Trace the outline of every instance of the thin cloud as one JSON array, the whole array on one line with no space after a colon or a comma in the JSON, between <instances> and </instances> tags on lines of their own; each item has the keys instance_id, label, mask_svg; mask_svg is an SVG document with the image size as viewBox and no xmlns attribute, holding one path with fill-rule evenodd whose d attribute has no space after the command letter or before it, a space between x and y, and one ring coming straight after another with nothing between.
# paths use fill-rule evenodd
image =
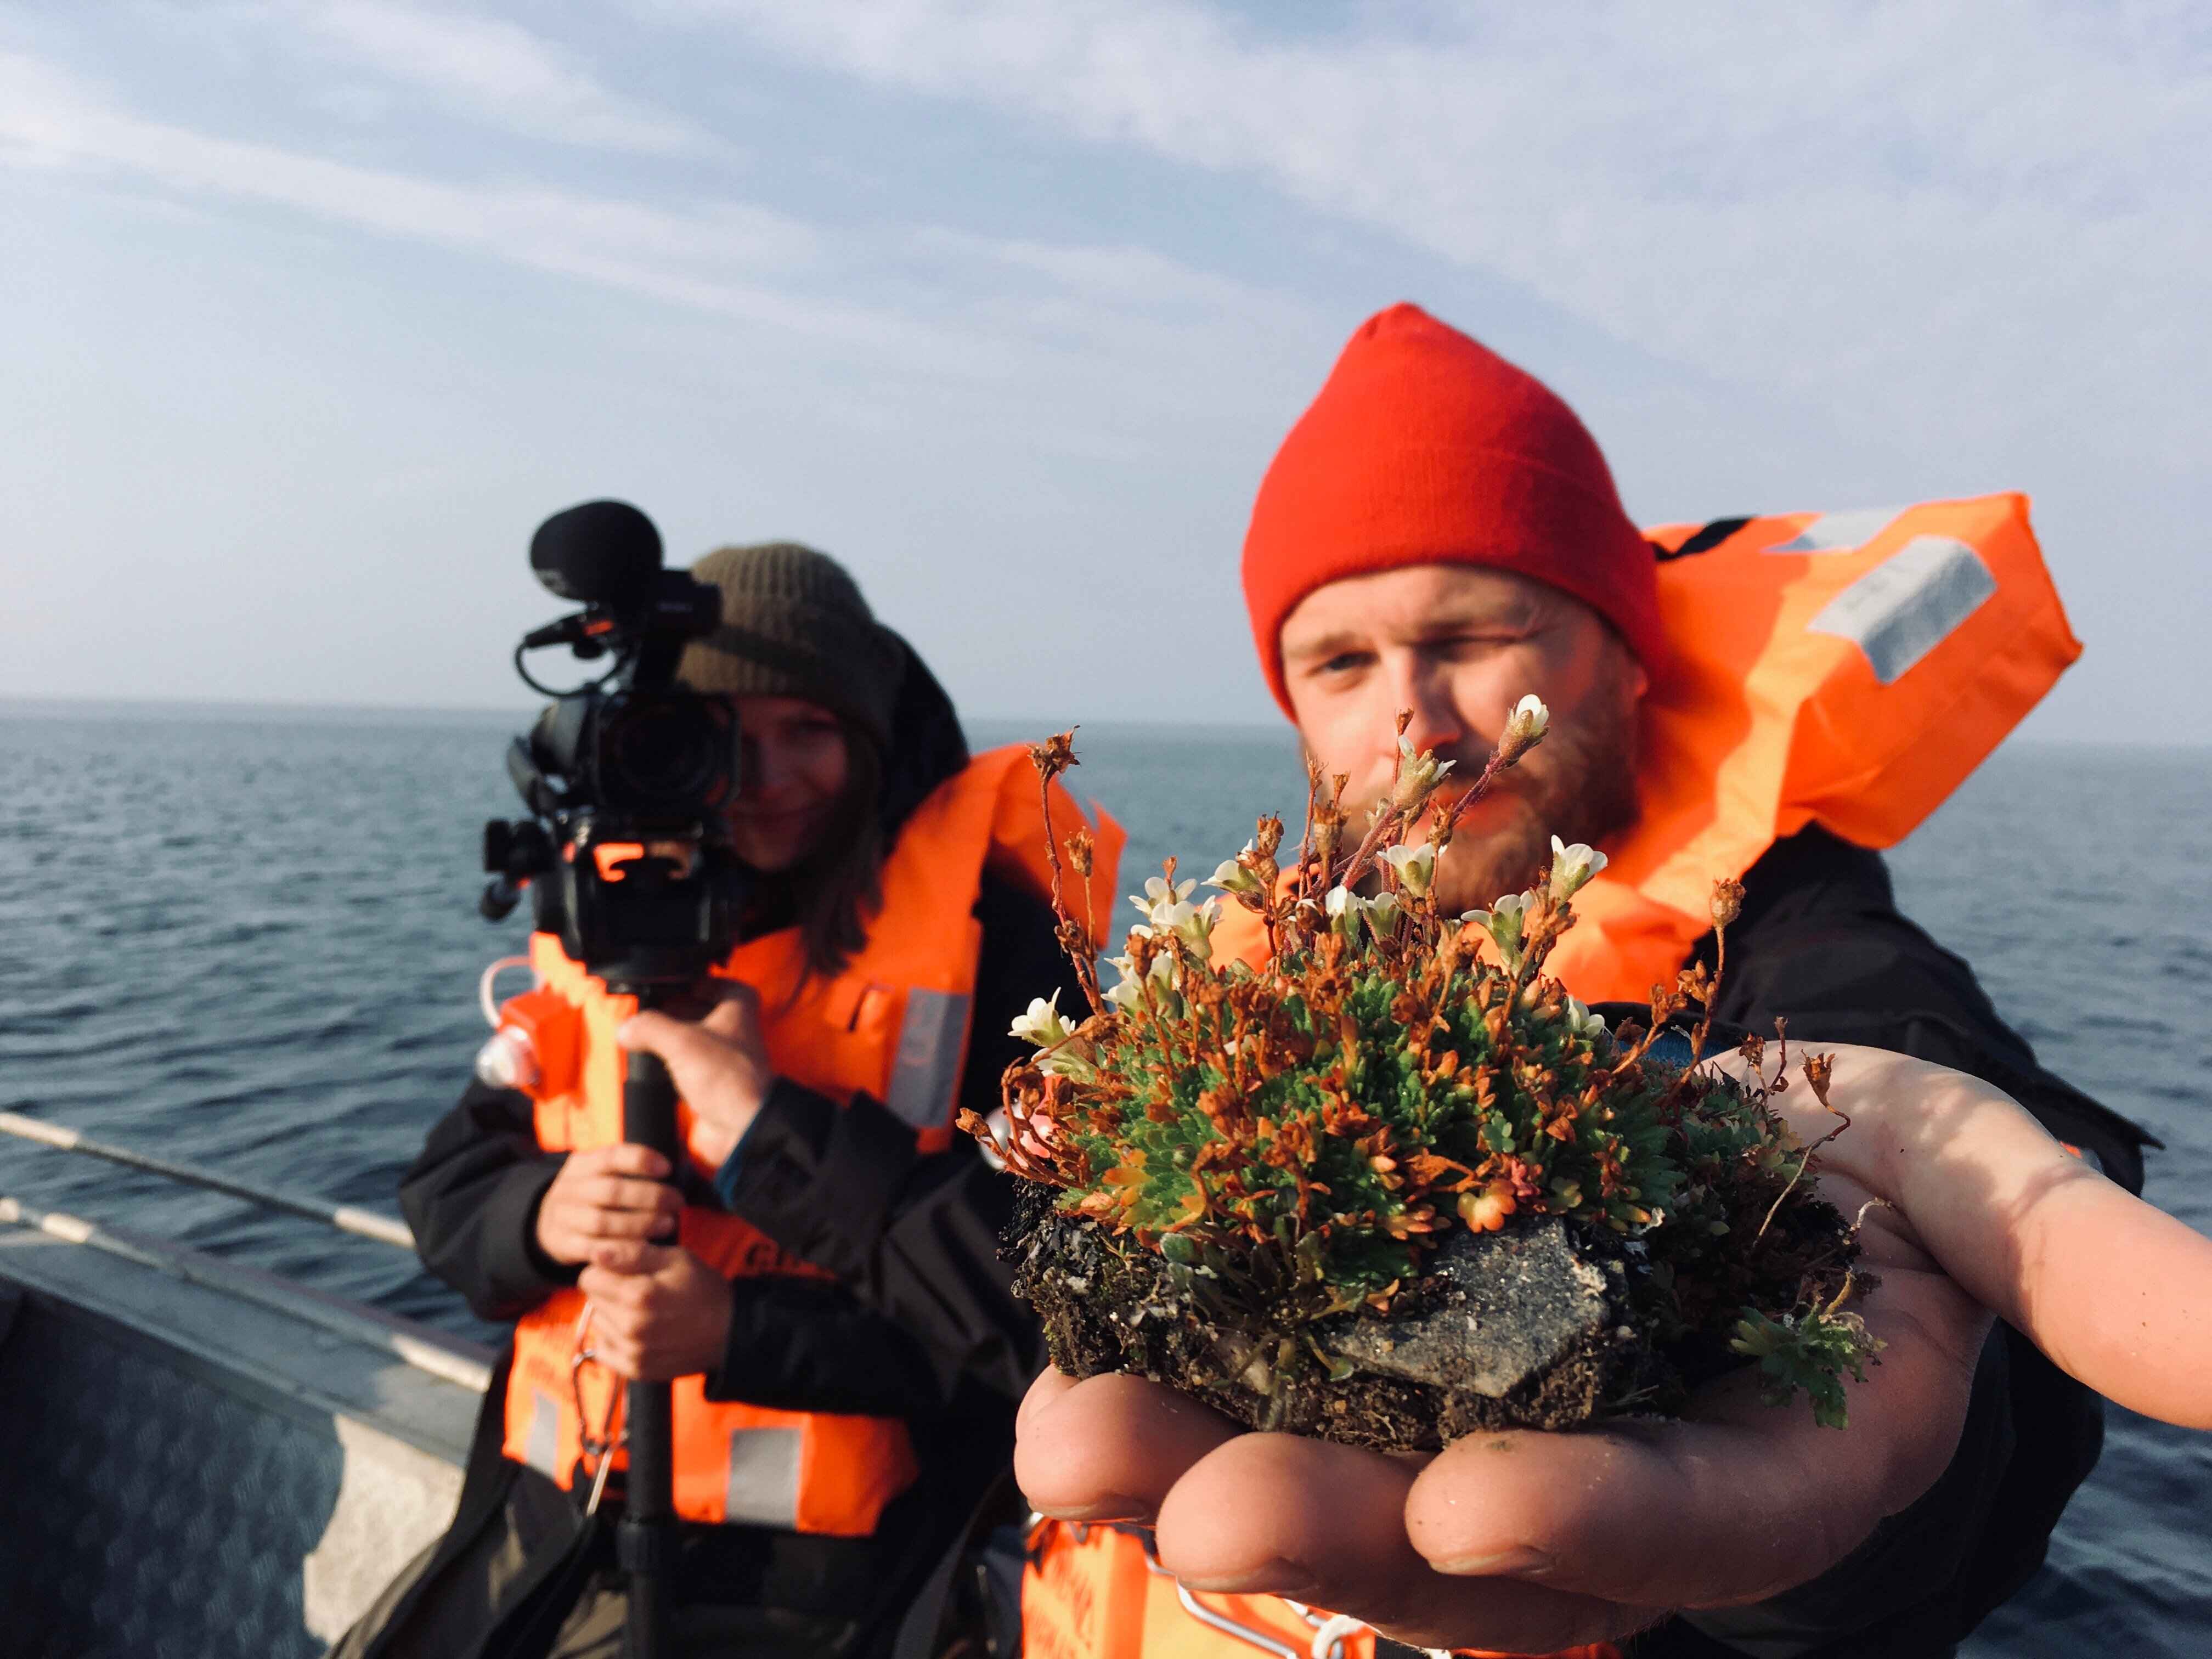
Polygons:
<instances>
[{"instance_id":1,"label":"thin cloud","mask_svg":"<svg viewBox=\"0 0 2212 1659\"><path fill-rule=\"evenodd\" d=\"M569 52L512 21L480 15L440 12L369 0L321 0L317 3L281 6L267 15L268 21L294 25L350 64L422 90L451 111L488 125L579 145L658 155L708 154L724 147L704 130L611 92Z\"/></svg>"},{"instance_id":2,"label":"thin cloud","mask_svg":"<svg viewBox=\"0 0 2212 1659\"><path fill-rule=\"evenodd\" d=\"M724 199L673 208L535 185L435 179L208 134L140 116L44 60L0 52L0 166L105 173L184 205L271 206L380 236L419 241L580 280L784 335L831 343L863 355L878 374L908 374L941 398L954 384L1079 383L1141 394L1160 362L1218 356L1226 368L1263 325L1297 314L1287 298L1193 269L1147 249L1054 244L894 226L828 232L767 208ZM931 295L903 257L921 252L946 268ZM1069 432L1058 441L1081 447L1096 440Z\"/></svg>"},{"instance_id":3,"label":"thin cloud","mask_svg":"<svg viewBox=\"0 0 2212 1659\"><path fill-rule=\"evenodd\" d=\"M860 310L793 298L758 279L808 270L821 255L821 240L811 227L758 206L721 202L684 213L532 185L478 185L428 179L210 135L134 116L46 64L19 55L0 54L0 162L48 168L74 166L115 170L138 183L185 194L276 205L364 230L458 248L714 313L810 333L878 337L896 330L890 320Z\"/></svg>"},{"instance_id":4,"label":"thin cloud","mask_svg":"<svg viewBox=\"0 0 2212 1659\"><path fill-rule=\"evenodd\" d=\"M1053 243L1018 238L989 238L933 228L916 239L920 246L952 252L969 259L1040 275L1070 291L1127 310L1190 309L1249 315L1256 309L1280 310L1285 303L1279 296L1237 280L1192 268L1152 248L1132 245L1106 246Z\"/></svg>"},{"instance_id":5,"label":"thin cloud","mask_svg":"<svg viewBox=\"0 0 2212 1659\"><path fill-rule=\"evenodd\" d=\"M1624 339L1725 380L1780 386L1888 427L1908 443L1944 441L1989 460L2049 434L2176 471L2193 463L2212 342L2197 275L2212 261L2212 176L2179 160L2212 153L2212 69L2191 8L2148 4L2075 13L2007 3L1927 7L1803 6L1753 15L1733 4L1605 9L1571 24L1543 9L1445 14L1419 30L1354 27L1317 39L1282 35L1174 0L897 0L860 9L706 0L682 9L727 21L755 42L872 82L1006 109L1081 137L1262 179L1313 205L1513 281ZM2130 414L2124 439L2094 414L2119 405Z\"/></svg>"}]
</instances>

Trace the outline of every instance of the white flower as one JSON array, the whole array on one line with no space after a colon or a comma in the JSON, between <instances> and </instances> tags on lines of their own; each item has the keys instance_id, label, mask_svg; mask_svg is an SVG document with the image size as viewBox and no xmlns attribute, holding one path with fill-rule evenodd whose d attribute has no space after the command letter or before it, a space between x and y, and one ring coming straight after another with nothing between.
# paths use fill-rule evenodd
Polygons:
<instances>
[{"instance_id":1,"label":"white flower","mask_svg":"<svg viewBox=\"0 0 2212 1659\"><path fill-rule=\"evenodd\" d=\"M1385 891L1363 902L1367 927L1379 938L1391 931L1395 927L1401 909L1397 896Z\"/></svg>"},{"instance_id":2,"label":"white flower","mask_svg":"<svg viewBox=\"0 0 2212 1659\"><path fill-rule=\"evenodd\" d=\"M1418 848L1399 845L1384 849L1380 856L1394 871L1401 887L1414 896L1425 896L1431 884L1437 850L1432 843L1425 842Z\"/></svg>"},{"instance_id":3,"label":"white flower","mask_svg":"<svg viewBox=\"0 0 2212 1659\"><path fill-rule=\"evenodd\" d=\"M1341 884L1330 890L1324 898L1324 908L1334 931L1348 940L1357 941L1364 921L1368 918L1372 902Z\"/></svg>"},{"instance_id":4,"label":"white flower","mask_svg":"<svg viewBox=\"0 0 2212 1659\"><path fill-rule=\"evenodd\" d=\"M1187 901L1198 884L1194 878L1172 884L1162 877L1156 876L1146 878L1145 896L1130 895L1130 902L1141 911L1149 912L1161 905Z\"/></svg>"},{"instance_id":5,"label":"white flower","mask_svg":"<svg viewBox=\"0 0 2212 1659\"><path fill-rule=\"evenodd\" d=\"M1153 930L1164 932L1172 930L1174 923L1161 919L1162 911L1187 902L1198 884L1194 878L1172 884L1159 876L1147 878L1145 896L1130 895L1129 902L1144 915Z\"/></svg>"},{"instance_id":6,"label":"white flower","mask_svg":"<svg viewBox=\"0 0 2212 1659\"><path fill-rule=\"evenodd\" d=\"M1126 1012L1132 1012L1142 1006L1139 981L1132 957L1125 955L1108 959L1108 964L1119 974L1118 982L1102 992L1105 1000ZM1159 999L1163 993L1172 993L1176 965L1176 954L1170 949L1162 949L1152 958L1148 977L1158 983L1154 994Z\"/></svg>"},{"instance_id":7,"label":"white flower","mask_svg":"<svg viewBox=\"0 0 2212 1659\"><path fill-rule=\"evenodd\" d=\"M1534 694L1523 696L1510 714L1504 737L1525 746L1540 739L1548 729L1549 714L1547 707Z\"/></svg>"},{"instance_id":8,"label":"white flower","mask_svg":"<svg viewBox=\"0 0 2212 1659\"><path fill-rule=\"evenodd\" d=\"M1525 914L1535 902L1535 896L1528 891L1501 897L1493 902L1486 924L1498 950L1501 961L1509 972L1516 971L1521 964Z\"/></svg>"},{"instance_id":9,"label":"white flower","mask_svg":"<svg viewBox=\"0 0 2212 1659\"><path fill-rule=\"evenodd\" d=\"M1340 884L1329 890L1323 903L1334 931L1348 939L1356 940L1363 924L1379 938L1395 927L1401 909L1395 894L1384 893L1371 898L1363 896Z\"/></svg>"},{"instance_id":10,"label":"white flower","mask_svg":"<svg viewBox=\"0 0 2212 1659\"><path fill-rule=\"evenodd\" d=\"M1607 855L1582 842L1565 846L1556 834L1551 837L1553 857L1550 879L1550 893L1555 900L1566 900L1607 866Z\"/></svg>"},{"instance_id":11,"label":"white flower","mask_svg":"<svg viewBox=\"0 0 2212 1659\"><path fill-rule=\"evenodd\" d=\"M1212 928L1219 914L1219 898L1211 897L1200 903L1181 901L1156 908L1152 913L1155 931L1176 933L1189 940L1202 939Z\"/></svg>"},{"instance_id":12,"label":"white flower","mask_svg":"<svg viewBox=\"0 0 2212 1659\"><path fill-rule=\"evenodd\" d=\"M1255 843L1249 841L1239 858L1224 860L1207 880L1207 884L1217 886L1233 895L1257 894L1262 890L1262 884L1259 878L1240 860L1244 857L1256 857Z\"/></svg>"},{"instance_id":13,"label":"white flower","mask_svg":"<svg viewBox=\"0 0 2212 1659\"><path fill-rule=\"evenodd\" d=\"M1212 930L1218 924L1222 913L1222 902L1215 896L1193 907L1191 916L1176 924L1176 930L1187 942L1194 947L1205 945Z\"/></svg>"},{"instance_id":14,"label":"white flower","mask_svg":"<svg viewBox=\"0 0 2212 1659\"><path fill-rule=\"evenodd\" d=\"M1566 1003L1567 1021L1570 1031L1577 1036L1594 1039L1605 1034L1608 1030L1602 1017L1596 1015L1577 1000L1570 995Z\"/></svg>"},{"instance_id":15,"label":"white flower","mask_svg":"<svg viewBox=\"0 0 2212 1659\"><path fill-rule=\"evenodd\" d=\"M1347 939L1357 939L1364 902L1358 896L1342 884L1331 889L1325 896L1324 908L1334 930Z\"/></svg>"},{"instance_id":16,"label":"white flower","mask_svg":"<svg viewBox=\"0 0 2212 1659\"><path fill-rule=\"evenodd\" d=\"M1047 1073L1086 1080L1096 1076L1088 1046L1075 1036L1075 1026L1057 1011L1057 989L1049 999L1033 999L1027 1011L1012 1021L1009 1034L1048 1051L1037 1060L1038 1068Z\"/></svg>"},{"instance_id":17,"label":"white flower","mask_svg":"<svg viewBox=\"0 0 2212 1659\"><path fill-rule=\"evenodd\" d=\"M1074 1025L1057 1011L1057 988L1050 999L1033 999L1026 1012L1012 1021L1009 1034L1042 1048L1063 1042L1074 1034Z\"/></svg>"},{"instance_id":18,"label":"white flower","mask_svg":"<svg viewBox=\"0 0 2212 1659\"><path fill-rule=\"evenodd\" d=\"M1079 1082L1086 1082L1097 1079L1097 1073L1084 1044L1079 1041L1040 1056L1036 1063L1039 1070L1046 1074L1066 1077Z\"/></svg>"},{"instance_id":19,"label":"white flower","mask_svg":"<svg viewBox=\"0 0 2212 1659\"><path fill-rule=\"evenodd\" d=\"M1217 896L1198 904L1184 900L1158 905L1152 912L1152 933L1174 933L1200 961L1211 961L1210 935L1220 915L1220 900Z\"/></svg>"}]
</instances>

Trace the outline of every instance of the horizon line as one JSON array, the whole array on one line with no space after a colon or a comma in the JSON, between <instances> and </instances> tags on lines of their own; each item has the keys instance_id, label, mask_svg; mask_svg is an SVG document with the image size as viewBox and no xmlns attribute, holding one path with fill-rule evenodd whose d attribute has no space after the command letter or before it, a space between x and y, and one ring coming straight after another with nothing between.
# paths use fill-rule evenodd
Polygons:
<instances>
[{"instance_id":1,"label":"horizon line","mask_svg":"<svg viewBox=\"0 0 2212 1659\"><path fill-rule=\"evenodd\" d=\"M0 714L14 710L58 714L70 711L149 714L161 717L185 718L196 715L258 714L316 718L355 715L528 719L546 700L526 698L512 704L433 704L280 702L212 698L90 697L56 694L0 692ZM1108 715L1061 722L1063 726L1143 726L1261 732L1285 730L1281 720L1190 720L1168 716ZM1035 714L955 711L963 726L1030 724L1044 718Z\"/></svg>"},{"instance_id":2,"label":"horizon line","mask_svg":"<svg viewBox=\"0 0 2212 1659\"><path fill-rule=\"evenodd\" d=\"M444 720L503 718L526 721L543 703L526 699L512 705L254 702L214 698L175 699L72 696L56 694L0 693L0 718L18 712L33 718L64 718L70 714L142 714L162 720L260 716L306 721L366 717L388 720L410 717ZM1280 721L1198 720L1164 716L1109 715L1094 719L1046 720L1057 730L1087 726L1103 729L1144 727L1253 735L1285 731ZM1999 745L2034 748L2160 750L2193 752L2212 750L2212 738L2191 741L2136 737L2098 738L2066 736L2019 736L2015 731ZM1026 725L1039 721L1037 715L1000 713L959 714L963 726Z\"/></svg>"}]
</instances>

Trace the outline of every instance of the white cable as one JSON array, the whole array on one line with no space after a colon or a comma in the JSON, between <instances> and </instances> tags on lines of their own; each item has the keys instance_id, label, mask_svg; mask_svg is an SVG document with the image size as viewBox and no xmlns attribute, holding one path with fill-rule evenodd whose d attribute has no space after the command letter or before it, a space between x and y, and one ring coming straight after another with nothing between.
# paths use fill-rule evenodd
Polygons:
<instances>
[{"instance_id":1,"label":"white cable","mask_svg":"<svg viewBox=\"0 0 2212 1659\"><path fill-rule=\"evenodd\" d=\"M1341 1643L1347 1638L1368 1628L1365 1621L1348 1614L1337 1613L1329 1617L1316 1629L1310 1650L1311 1659L1340 1659Z\"/></svg>"},{"instance_id":2,"label":"white cable","mask_svg":"<svg viewBox=\"0 0 2212 1659\"><path fill-rule=\"evenodd\" d=\"M499 974L512 968L530 968L532 960L526 956L511 956L500 958L489 964L479 978L479 1006L488 1025L495 1029L500 1024L499 1005L494 997L494 984Z\"/></svg>"}]
</instances>

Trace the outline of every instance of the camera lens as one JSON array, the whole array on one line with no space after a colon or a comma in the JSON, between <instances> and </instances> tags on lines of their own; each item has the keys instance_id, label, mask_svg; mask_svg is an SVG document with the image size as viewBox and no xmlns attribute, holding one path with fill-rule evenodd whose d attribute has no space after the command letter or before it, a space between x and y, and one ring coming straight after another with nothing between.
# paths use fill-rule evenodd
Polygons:
<instances>
[{"instance_id":1,"label":"camera lens","mask_svg":"<svg viewBox=\"0 0 2212 1659\"><path fill-rule=\"evenodd\" d=\"M732 714L724 702L690 694L633 693L611 699L601 712L596 747L600 797L605 803L645 813L685 817L714 810L727 793L733 769L735 738Z\"/></svg>"}]
</instances>

